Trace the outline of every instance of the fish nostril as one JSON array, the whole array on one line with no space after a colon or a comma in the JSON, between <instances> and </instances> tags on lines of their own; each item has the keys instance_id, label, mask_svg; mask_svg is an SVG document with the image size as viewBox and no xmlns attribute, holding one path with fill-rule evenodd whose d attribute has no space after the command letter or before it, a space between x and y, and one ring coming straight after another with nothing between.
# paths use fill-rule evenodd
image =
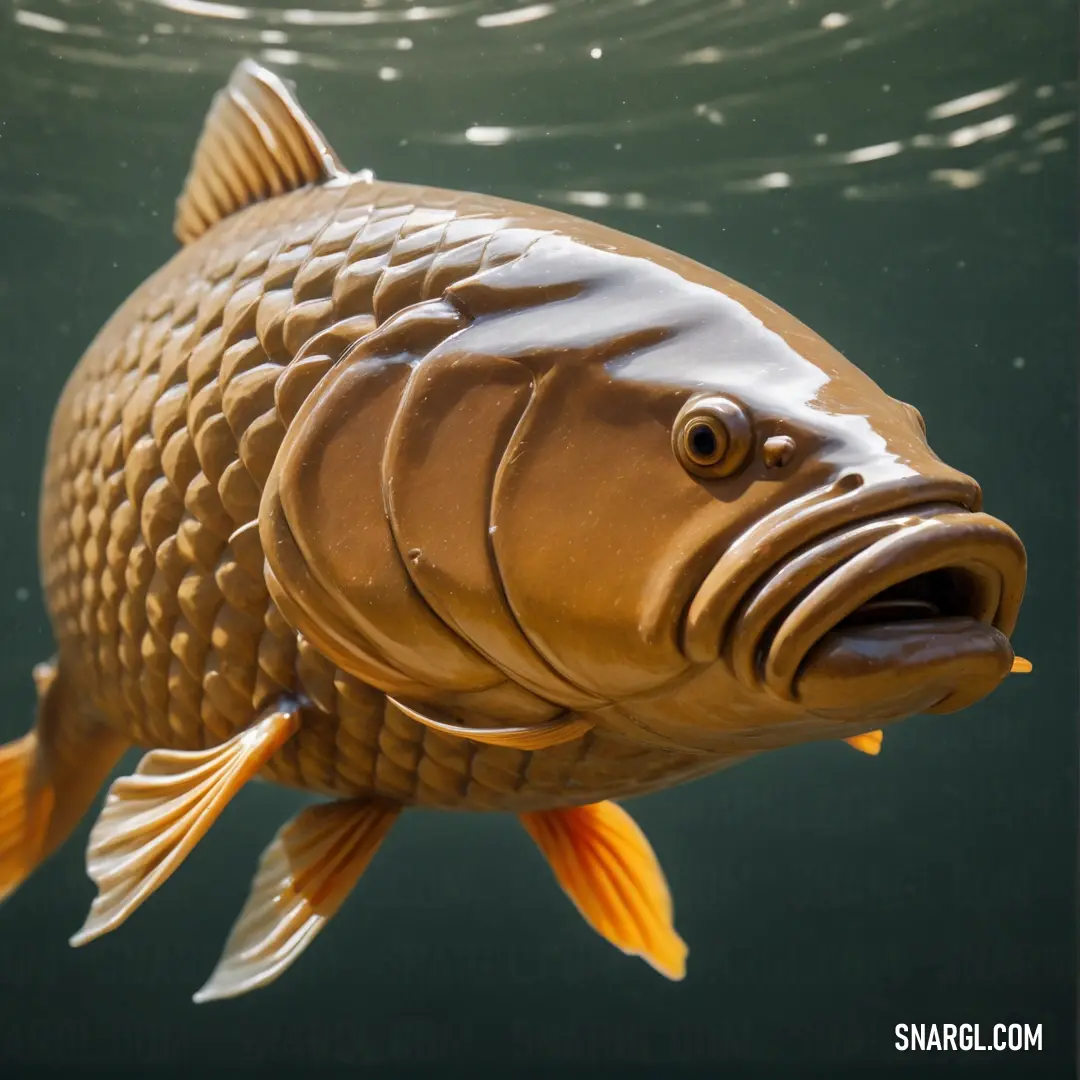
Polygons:
<instances>
[{"instance_id":1,"label":"fish nostril","mask_svg":"<svg viewBox=\"0 0 1080 1080\"><path fill-rule=\"evenodd\" d=\"M764 442L762 448L762 456L767 469L781 468L789 463L794 455L796 447L795 441L789 436L782 435L768 437Z\"/></svg>"},{"instance_id":2,"label":"fish nostril","mask_svg":"<svg viewBox=\"0 0 1080 1080\"><path fill-rule=\"evenodd\" d=\"M838 478L833 485L836 492L841 493L847 493L860 489L864 484L864 477L859 472L852 472Z\"/></svg>"}]
</instances>

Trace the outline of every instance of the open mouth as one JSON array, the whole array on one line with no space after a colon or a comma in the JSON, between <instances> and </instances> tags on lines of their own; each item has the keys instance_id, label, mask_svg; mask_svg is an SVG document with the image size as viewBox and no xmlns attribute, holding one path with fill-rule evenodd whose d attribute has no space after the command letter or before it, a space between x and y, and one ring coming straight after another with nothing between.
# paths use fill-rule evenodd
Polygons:
<instances>
[{"instance_id":1,"label":"open mouth","mask_svg":"<svg viewBox=\"0 0 1080 1080\"><path fill-rule=\"evenodd\" d=\"M840 631L858 626L870 626L947 617L981 617L985 584L977 575L965 568L943 568L914 576L881 591L862 604L837 624L835 630Z\"/></svg>"},{"instance_id":2,"label":"open mouth","mask_svg":"<svg viewBox=\"0 0 1080 1080\"><path fill-rule=\"evenodd\" d=\"M743 684L762 686L781 699L800 702L815 712L848 712L902 701L914 711L951 711L984 695L1008 672L1013 656L1009 640L1025 585L1025 554L1013 530L990 516L946 504L928 504L851 525L794 551L747 591L727 635L727 656Z\"/></svg>"}]
</instances>

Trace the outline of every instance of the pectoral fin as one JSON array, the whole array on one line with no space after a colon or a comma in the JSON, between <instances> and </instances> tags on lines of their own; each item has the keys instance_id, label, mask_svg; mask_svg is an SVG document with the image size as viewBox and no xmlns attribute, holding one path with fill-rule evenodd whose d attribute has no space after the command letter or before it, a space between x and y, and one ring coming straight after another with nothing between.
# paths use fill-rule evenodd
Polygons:
<instances>
[{"instance_id":1,"label":"pectoral fin","mask_svg":"<svg viewBox=\"0 0 1080 1080\"><path fill-rule=\"evenodd\" d=\"M440 733L491 745L527 750L540 750L580 738L593 726L591 722L576 714L562 714L542 723L533 725L490 728L473 728L458 724L446 718L436 717L434 709L426 705L409 704L388 695L387 700L414 721Z\"/></svg>"},{"instance_id":2,"label":"pectoral fin","mask_svg":"<svg viewBox=\"0 0 1080 1080\"><path fill-rule=\"evenodd\" d=\"M875 730L844 739L847 744L860 751L871 756L877 756L880 752L883 741L883 731Z\"/></svg>"},{"instance_id":3,"label":"pectoral fin","mask_svg":"<svg viewBox=\"0 0 1080 1080\"><path fill-rule=\"evenodd\" d=\"M229 936L222 957L207 983L193 996L196 1003L238 996L273 981L294 963L344 901L359 880L401 810L395 805L362 799L308 807L281 830L263 854L246 903Z\"/></svg>"},{"instance_id":4,"label":"pectoral fin","mask_svg":"<svg viewBox=\"0 0 1080 1080\"><path fill-rule=\"evenodd\" d=\"M92 831L87 854L87 871L99 890L82 929L69 940L78 947L121 925L179 866L239 790L299 727L299 707L290 701L265 713L258 722L211 750L192 752L158 749L145 754L133 775L119 778L112 785L102 811Z\"/></svg>"},{"instance_id":5,"label":"pectoral fin","mask_svg":"<svg viewBox=\"0 0 1080 1080\"><path fill-rule=\"evenodd\" d=\"M1016 656L1011 667L1011 673L1031 673L1033 669L1032 663L1028 660L1020 656Z\"/></svg>"},{"instance_id":6,"label":"pectoral fin","mask_svg":"<svg viewBox=\"0 0 1080 1080\"><path fill-rule=\"evenodd\" d=\"M630 816L615 803L607 801L586 806L520 814L520 821L546 857L558 881L588 923L603 937L627 954L639 956L669 979L680 980L685 976L686 945L674 929L672 901L666 880L649 842Z\"/></svg>"}]
</instances>

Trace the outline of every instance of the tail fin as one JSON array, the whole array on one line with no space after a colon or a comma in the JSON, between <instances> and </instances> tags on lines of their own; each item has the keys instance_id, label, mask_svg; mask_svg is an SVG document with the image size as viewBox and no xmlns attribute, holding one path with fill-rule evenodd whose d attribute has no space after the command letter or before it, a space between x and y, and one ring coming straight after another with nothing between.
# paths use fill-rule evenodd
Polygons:
<instances>
[{"instance_id":1,"label":"tail fin","mask_svg":"<svg viewBox=\"0 0 1080 1080\"><path fill-rule=\"evenodd\" d=\"M0 747L0 902L12 893L44 859L60 846L89 807L101 785L126 748L126 741L87 713L66 686L55 661L35 666L34 677L38 693L36 726L26 736Z\"/></svg>"},{"instance_id":2,"label":"tail fin","mask_svg":"<svg viewBox=\"0 0 1080 1080\"><path fill-rule=\"evenodd\" d=\"M53 795L51 787L37 784L35 779L38 745L37 734L32 732L0 748L0 902L12 892L28 875L39 860L46 826L53 807Z\"/></svg>"}]
</instances>

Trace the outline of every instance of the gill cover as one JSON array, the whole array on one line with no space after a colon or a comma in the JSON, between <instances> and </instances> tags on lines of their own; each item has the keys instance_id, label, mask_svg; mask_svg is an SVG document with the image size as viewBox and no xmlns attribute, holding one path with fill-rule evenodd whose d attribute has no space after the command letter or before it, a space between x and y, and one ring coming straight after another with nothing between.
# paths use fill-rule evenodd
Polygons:
<instances>
[{"instance_id":1,"label":"gill cover","mask_svg":"<svg viewBox=\"0 0 1080 1080\"><path fill-rule=\"evenodd\" d=\"M260 520L268 586L286 618L341 667L388 692L408 693L420 686L452 691L488 690L504 681L500 673L439 620L416 590L403 563L386 515L381 462L403 393L415 366L432 345L464 325L461 314L449 305L437 302L406 310L349 349L314 388L293 419L263 493Z\"/></svg>"},{"instance_id":2,"label":"gill cover","mask_svg":"<svg viewBox=\"0 0 1080 1080\"><path fill-rule=\"evenodd\" d=\"M490 501L495 475L512 433L531 397L534 379L528 368L498 356L468 350L467 333L472 317L449 299L433 299L402 310L346 350L297 407L287 386L281 395L288 430L263 494L260 521L268 587L285 617L339 666L385 692L412 701L417 716L425 700L531 724L603 702L561 678L533 652L506 603L490 552ZM450 722L440 714L429 726L448 731Z\"/></svg>"},{"instance_id":3,"label":"gill cover","mask_svg":"<svg viewBox=\"0 0 1080 1080\"><path fill-rule=\"evenodd\" d=\"M675 611L664 612L658 633L640 631L649 582L672 546L671 523L684 521L687 499L707 506L711 498L680 469L670 450L670 423L686 393L676 388L622 386L608 368L641 351L674 347L683 327L700 321L703 290L688 286L666 270L547 233L508 261L447 284L441 297L407 307L349 349L321 379L292 418L261 503L260 526L271 592L285 616L336 663L378 688L412 702L466 702L499 719L546 720L563 710L593 710L619 695L662 684L687 668L674 633ZM646 514L621 514L622 536L597 526L642 486L663 503Z\"/></svg>"}]
</instances>

